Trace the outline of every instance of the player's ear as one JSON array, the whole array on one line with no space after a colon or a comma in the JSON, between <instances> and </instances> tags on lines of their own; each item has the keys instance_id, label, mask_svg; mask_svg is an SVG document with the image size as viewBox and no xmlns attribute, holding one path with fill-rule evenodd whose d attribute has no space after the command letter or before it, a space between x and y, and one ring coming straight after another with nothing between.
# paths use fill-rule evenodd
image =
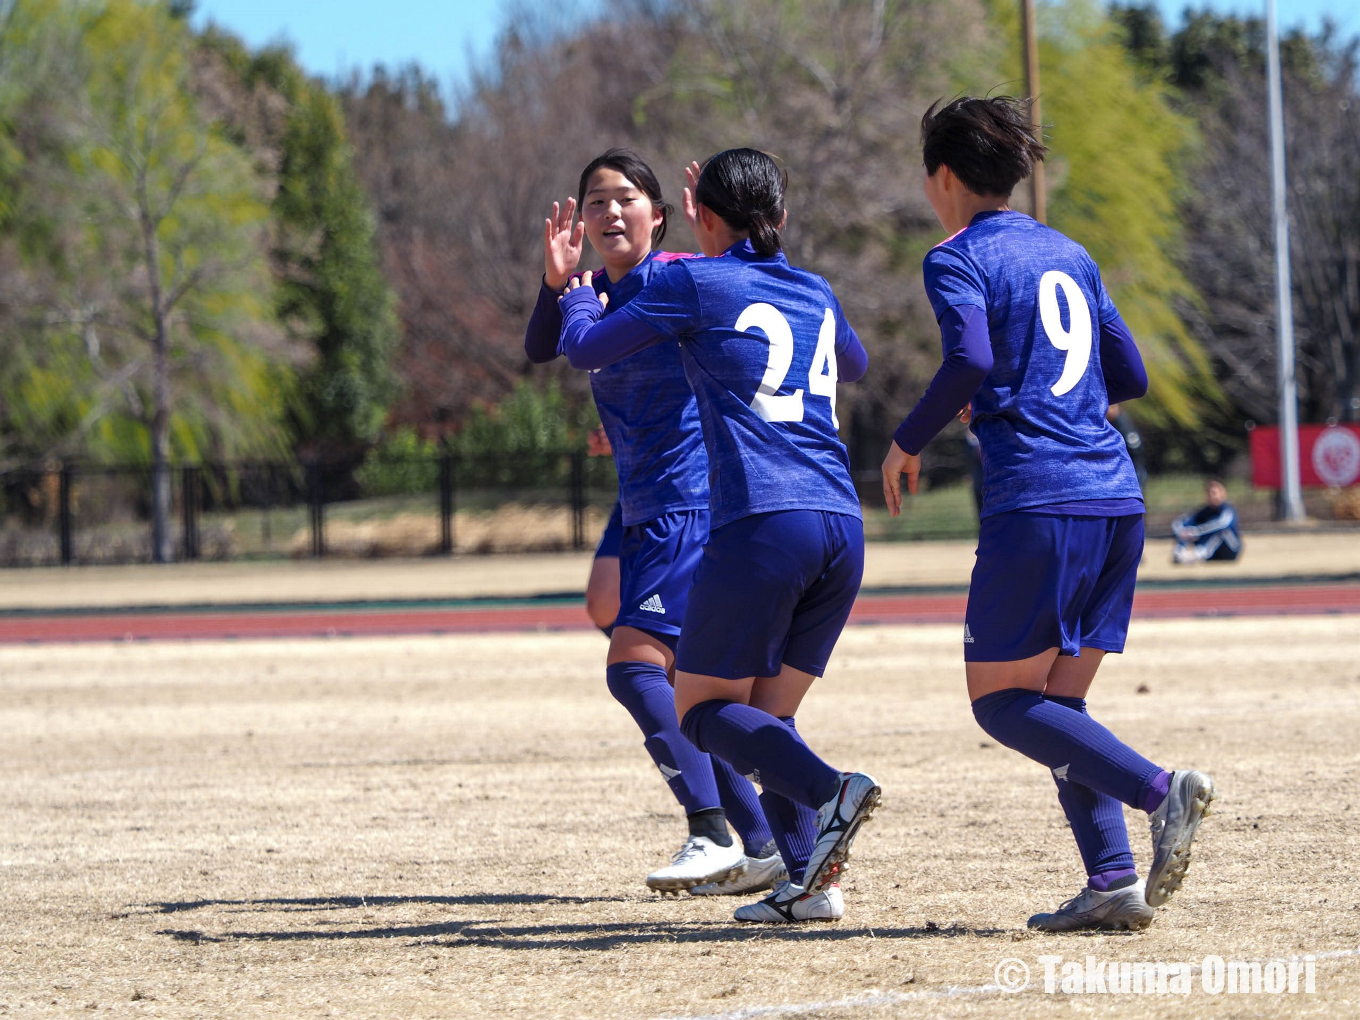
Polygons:
<instances>
[{"instance_id":1,"label":"player's ear","mask_svg":"<svg viewBox=\"0 0 1360 1020\"><path fill-rule=\"evenodd\" d=\"M785 209L777 229L781 233L785 230L787 223L788 213L787 209Z\"/></svg>"}]
</instances>

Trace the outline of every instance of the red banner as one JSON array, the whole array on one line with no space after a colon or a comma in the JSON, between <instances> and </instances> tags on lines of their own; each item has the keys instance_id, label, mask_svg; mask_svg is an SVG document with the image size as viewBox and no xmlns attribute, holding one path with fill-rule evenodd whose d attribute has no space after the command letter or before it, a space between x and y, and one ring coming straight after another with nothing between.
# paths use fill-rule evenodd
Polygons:
<instances>
[{"instance_id":1,"label":"red banner","mask_svg":"<svg viewBox=\"0 0 1360 1020\"><path fill-rule=\"evenodd\" d=\"M1300 457L1300 482L1304 487L1343 487L1360 484L1360 426L1352 424L1332 425L1301 425L1298 429ZM1277 426L1260 426L1249 432L1253 486L1277 489L1282 487L1282 474L1279 430Z\"/></svg>"}]
</instances>

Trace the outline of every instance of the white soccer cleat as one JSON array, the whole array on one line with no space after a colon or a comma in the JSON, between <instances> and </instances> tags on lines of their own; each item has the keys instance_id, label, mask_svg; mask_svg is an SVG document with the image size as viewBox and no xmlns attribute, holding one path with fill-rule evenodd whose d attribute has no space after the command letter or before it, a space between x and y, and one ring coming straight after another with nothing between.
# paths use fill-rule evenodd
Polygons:
<instances>
[{"instance_id":1,"label":"white soccer cleat","mask_svg":"<svg viewBox=\"0 0 1360 1020\"><path fill-rule=\"evenodd\" d=\"M1191 856L1190 849L1200 822L1208 813L1216 794L1212 778L1198 770L1178 770L1173 773L1168 794L1160 806L1148 815L1153 848L1153 860L1146 883L1146 902L1153 907L1161 906L1179 887L1188 868Z\"/></svg>"},{"instance_id":2,"label":"white soccer cleat","mask_svg":"<svg viewBox=\"0 0 1360 1020\"><path fill-rule=\"evenodd\" d=\"M1152 923L1156 911L1145 902L1144 882L1140 879L1135 884L1119 889L1102 892L1087 886L1076 896L1066 901L1054 913L1040 913L1028 918L1027 928L1048 932L1065 932L1087 930L1118 930L1141 931Z\"/></svg>"},{"instance_id":3,"label":"white soccer cleat","mask_svg":"<svg viewBox=\"0 0 1360 1020\"><path fill-rule=\"evenodd\" d=\"M740 907L734 913L734 918L739 921L776 924L796 923L806 921L832 921L841 919L844 914L844 904L839 884L829 884L821 892L809 893L802 887L782 881L771 895L758 902Z\"/></svg>"},{"instance_id":4,"label":"white soccer cleat","mask_svg":"<svg viewBox=\"0 0 1360 1020\"><path fill-rule=\"evenodd\" d=\"M741 875L748 865L741 842L734 840L730 847L723 847L702 836L691 836L673 856L671 865L647 875L646 883L649 888L665 893L676 893L706 884L726 881Z\"/></svg>"},{"instance_id":5,"label":"white soccer cleat","mask_svg":"<svg viewBox=\"0 0 1360 1020\"><path fill-rule=\"evenodd\" d=\"M837 793L819 809L817 816L819 833L806 869L804 886L808 892L819 892L838 877L850 855L851 845L861 826L870 819L881 798L881 788L873 778L864 773L840 773L841 783Z\"/></svg>"},{"instance_id":6,"label":"white soccer cleat","mask_svg":"<svg viewBox=\"0 0 1360 1020\"><path fill-rule=\"evenodd\" d=\"M788 879L788 872L779 853L775 852L762 858L747 857L746 870L739 876L722 881L693 887L689 891L691 895L700 896L725 895L745 895L770 889L778 883Z\"/></svg>"}]
</instances>

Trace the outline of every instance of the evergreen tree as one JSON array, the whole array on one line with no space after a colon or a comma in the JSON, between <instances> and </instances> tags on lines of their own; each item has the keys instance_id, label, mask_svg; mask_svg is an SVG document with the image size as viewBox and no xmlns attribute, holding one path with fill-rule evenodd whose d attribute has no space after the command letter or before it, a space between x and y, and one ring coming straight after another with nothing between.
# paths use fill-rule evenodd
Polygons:
<instances>
[{"instance_id":1,"label":"evergreen tree","mask_svg":"<svg viewBox=\"0 0 1360 1020\"><path fill-rule=\"evenodd\" d=\"M396 389L390 363L400 340L393 298L379 265L373 220L354 170L339 104L326 90L294 79L294 101L281 142L282 157L274 209L277 226L275 257L281 267L279 312L288 329L314 344L315 359L301 370L297 433L302 442L349 460L378 437Z\"/></svg>"}]
</instances>

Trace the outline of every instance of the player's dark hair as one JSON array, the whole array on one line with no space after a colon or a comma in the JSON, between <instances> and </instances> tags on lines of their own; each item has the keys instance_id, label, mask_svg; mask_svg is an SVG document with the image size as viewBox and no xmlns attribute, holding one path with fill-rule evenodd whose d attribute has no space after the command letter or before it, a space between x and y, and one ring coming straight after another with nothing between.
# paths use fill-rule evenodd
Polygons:
<instances>
[{"instance_id":1,"label":"player's dark hair","mask_svg":"<svg viewBox=\"0 0 1360 1020\"><path fill-rule=\"evenodd\" d=\"M663 200L661 189L657 177L647 163L633 150L621 147L615 147L594 158L580 174L578 193L578 206L584 206L586 192L590 178L594 172L602 168L612 169L623 175L648 197L654 207L662 212L662 222L652 231L652 245L657 246L664 239L672 206Z\"/></svg>"},{"instance_id":2,"label":"player's dark hair","mask_svg":"<svg viewBox=\"0 0 1360 1020\"><path fill-rule=\"evenodd\" d=\"M749 148L736 148L723 151L713 156L704 164L696 189L695 200L709 208L735 230L748 232L753 247L758 254L769 256L783 250L781 228L785 218L785 195L787 176L767 153Z\"/></svg>"},{"instance_id":3,"label":"player's dark hair","mask_svg":"<svg viewBox=\"0 0 1360 1020\"><path fill-rule=\"evenodd\" d=\"M924 162L927 173L933 176L941 165L947 166L966 188L979 195L1009 196L1017 183L1029 176L1048 150L1035 135L1030 118L1031 100L1007 96L980 98L966 96L948 101L941 99L932 104L922 118L921 135Z\"/></svg>"}]
</instances>

